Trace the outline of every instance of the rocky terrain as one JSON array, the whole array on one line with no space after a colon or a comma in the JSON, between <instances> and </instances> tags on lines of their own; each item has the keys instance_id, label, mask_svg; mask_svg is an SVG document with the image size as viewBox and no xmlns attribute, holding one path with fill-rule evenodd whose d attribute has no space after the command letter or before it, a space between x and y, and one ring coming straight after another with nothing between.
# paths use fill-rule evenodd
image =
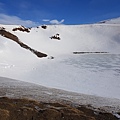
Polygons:
<instances>
[{"instance_id":1,"label":"rocky terrain","mask_svg":"<svg viewBox=\"0 0 120 120\"><path fill-rule=\"evenodd\" d=\"M119 116L119 101L106 98L102 98L93 96L86 95L74 93L60 90L48 88L41 86L25 82L18 81L6 78L0 77L0 120L118 120ZM99 102L100 106L96 106L94 105L96 104L98 105ZM113 111L115 112L113 114L112 110Z\"/></svg>"},{"instance_id":2,"label":"rocky terrain","mask_svg":"<svg viewBox=\"0 0 120 120\"><path fill-rule=\"evenodd\" d=\"M0 100L0 120L117 120L117 118L116 117L109 113L104 113L92 110L92 109L87 108L84 106L80 106L76 108L71 106L60 103L47 103L41 102L25 99L10 99L6 97L1 97Z\"/></svg>"}]
</instances>

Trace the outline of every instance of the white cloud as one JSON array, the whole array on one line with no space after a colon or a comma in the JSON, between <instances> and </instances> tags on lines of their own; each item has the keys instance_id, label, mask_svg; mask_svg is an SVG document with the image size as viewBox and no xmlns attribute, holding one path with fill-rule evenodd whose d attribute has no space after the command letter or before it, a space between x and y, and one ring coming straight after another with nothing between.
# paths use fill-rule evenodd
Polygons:
<instances>
[{"instance_id":1,"label":"white cloud","mask_svg":"<svg viewBox=\"0 0 120 120\"><path fill-rule=\"evenodd\" d=\"M55 20L51 20L50 23L53 24L58 24L56 25L61 24L64 22L64 19L60 20L62 21Z\"/></svg>"},{"instance_id":2,"label":"white cloud","mask_svg":"<svg viewBox=\"0 0 120 120\"><path fill-rule=\"evenodd\" d=\"M41 20L44 22L50 22L48 23L58 25L63 23L64 21L64 19L60 20L62 21L55 20L57 19L52 20L46 19Z\"/></svg>"},{"instance_id":3,"label":"white cloud","mask_svg":"<svg viewBox=\"0 0 120 120\"><path fill-rule=\"evenodd\" d=\"M3 14L0 14L0 24L10 24L21 25L29 27L36 26L38 25L38 23L28 20L23 20L20 18L16 16L11 16Z\"/></svg>"}]
</instances>

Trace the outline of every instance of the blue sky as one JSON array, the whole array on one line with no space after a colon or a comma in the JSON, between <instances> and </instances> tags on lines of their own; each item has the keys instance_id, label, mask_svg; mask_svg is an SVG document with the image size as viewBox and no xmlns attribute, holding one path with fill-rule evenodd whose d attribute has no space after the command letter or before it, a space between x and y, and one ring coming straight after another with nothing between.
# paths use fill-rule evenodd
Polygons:
<instances>
[{"instance_id":1,"label":"blue sky","mask_svg":"<svg viewBox=\"0 0 120 120\"><path fill-rule=\"evenodd\" d=\"M9 24L21 24L29 26L33 26L41 24L82 24L93 23L104 20L113 18L120 17L120 0L19 0L21 1L15 0L0 0L0 23Z\"/></svg>"}]
</instances>

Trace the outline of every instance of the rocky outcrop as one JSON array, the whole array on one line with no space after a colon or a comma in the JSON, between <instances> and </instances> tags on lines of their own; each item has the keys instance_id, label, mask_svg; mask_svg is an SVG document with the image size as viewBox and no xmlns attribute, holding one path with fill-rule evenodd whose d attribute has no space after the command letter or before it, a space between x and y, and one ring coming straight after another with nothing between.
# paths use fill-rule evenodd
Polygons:
<instances>
[{"instance_id":1,"label":"rocky outcrop","mask_svg":"<svg viewBox=\"0 0 120 120\"><path fill-rule=\"evenodd\" d=\"M50 37L51 39L55 39L60 40L59 34L57 32L57 34Z\"/></svg>"},{"instance_id":2,"label":"rocky outcrop","mask_svg":"<svg viewBox=\"0 0 120 120\"><path fill-rule=\"evenodd\" d=\"M20 30L18 31L20 31L29 33L30 31L30 29L23 26L20 27L11 29L14 31Z\"/></svg>"},{"instance_id":3,"label":"rocky outcrop","mask_svg":"<svg viewBox=\"0 0 120 120\"><path fill-rule=\"evenodd\" d=\"M0 35L2 35L2 36L10 39L16 42L19 42L19 40L17 36L9 32L4 29L0 29Z\"/></svg>"},{"instance_id":4,"label":"rocky outcrop","mask_svg":"<svg viewBox=\"0 0 120 120\"><path fill-rule=\"evenodd\" d=\"M47 29L47 26L46 25L42 25L41 28L46 29Z\"/></svg>"}]
</instances>

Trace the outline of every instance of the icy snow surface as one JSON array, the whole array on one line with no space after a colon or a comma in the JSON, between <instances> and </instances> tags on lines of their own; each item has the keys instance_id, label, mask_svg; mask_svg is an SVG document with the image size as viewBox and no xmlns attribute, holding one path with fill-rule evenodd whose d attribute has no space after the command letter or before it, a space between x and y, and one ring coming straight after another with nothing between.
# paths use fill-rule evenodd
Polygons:
<instances>
[{"instance_id":1,"label":"icy snow surface","mask_svg":"<svg viewBox=\"0 0 120 120\"><path fill-rule=\"evenodd\" d=\"M16 43L4 37L0 36L0 76L7 77L19 80L33 83L46 86L53 88L57 88L69 91L99 96L103 97L116 98L120 99L120 39L120 24L92 24L90 25L57 25L47 26L47 29L42 29L41 27L37 28L32 28L30 33L28 33L17 31L13 32L12 29L16 26L3 25L7 30L18 36L21 41L33 48L39 51L47 54L49 56L46 58L38 58L30 52L22 48ZM106 54L73 54L73 52L109 52ZM61 40L50 39L50 37L58 33L60 36ZM55 59L50 59L52 55Z\"/></svg>"}]
</instances>

